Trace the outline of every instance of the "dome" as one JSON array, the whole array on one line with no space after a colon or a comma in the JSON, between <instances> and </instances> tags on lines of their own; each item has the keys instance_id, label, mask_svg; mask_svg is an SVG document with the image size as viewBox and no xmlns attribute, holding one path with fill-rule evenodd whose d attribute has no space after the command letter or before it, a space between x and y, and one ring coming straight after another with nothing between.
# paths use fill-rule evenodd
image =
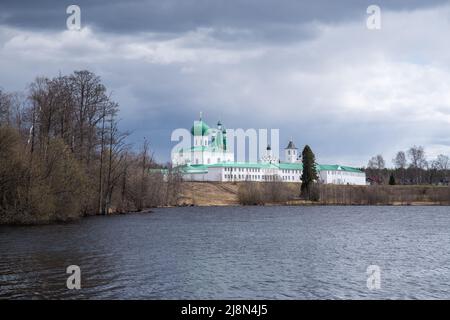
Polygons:
<instances>
[{"instance_id":1,"label":"dome","mask_svg":"<svg viewBox=\"0 0 450 320\"><path fill-rule=\"evenodd\" d=\"M204 121L200 120L201 121L195 121L193 126L191 129L191 134L195 136L205 136L210 128L209 127Z\"/></svg>"},{"instance_id":2,"label":"dome","mask_svg":"<svg viewBox=\"0 0 450 320\"><path fill-rule=\"evenodd\" d=\"M284 149L297 149L295 145L292 140L290 140L286 148Z\"/></svg>"}]
</instances>

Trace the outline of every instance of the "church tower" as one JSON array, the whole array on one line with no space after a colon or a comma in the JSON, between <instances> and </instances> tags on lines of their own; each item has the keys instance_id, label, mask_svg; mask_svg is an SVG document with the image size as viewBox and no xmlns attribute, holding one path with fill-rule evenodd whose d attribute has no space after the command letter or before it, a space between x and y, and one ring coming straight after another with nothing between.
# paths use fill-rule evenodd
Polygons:
<instances>
[{"instance_id":1,"label":"church tower","mask_svg":"<svg viewBox=\"0 0 450 320\"><path fill-rule=\"evenodd\" d=\"M261 157L261 161L267 163L277 163L278 161L278 159L274 156L273 155L270 144L268 144L266 149L266 153Z\"/></svg>"},{"instance_id":2,"label":"church tower","mask_svg":"<svg viewBox=\"0 0 450 320\"><path fill-rule=\"evenodd\" d=\"M208 137L210 128L209 127L202 119L202 113L200 113L200 119L199 121L195 121L193 126L191 129L191 134L193 135L194 139L194 147L207 147L209 144Z\"/></svg>"},{"instance_id":3,"label":"church tower","mask_svg":"<svg viewBox=\"0 0 450 320\"><path fill-rule=\"evenodd\" d=\"M289 163L293 163L297 162L298 156L298 150L294 144L291 138L286 148L285 149L285 161Z\"/></svg>"}]
</instances>

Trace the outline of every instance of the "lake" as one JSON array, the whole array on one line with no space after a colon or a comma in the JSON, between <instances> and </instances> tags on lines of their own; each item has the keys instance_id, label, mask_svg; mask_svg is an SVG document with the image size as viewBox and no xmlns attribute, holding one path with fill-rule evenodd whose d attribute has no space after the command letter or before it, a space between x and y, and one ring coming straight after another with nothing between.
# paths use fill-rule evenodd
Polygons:
<instances>
[{"instance_id":1,"label":"lake","mask_svg":"<svg viewBox=\"0 0 450 320\"><path fill-rule=\"evenodd\" d=\"M46 226L0 227L0 299L21 299L267 299L417 299L450 298L450 207L334 206L281 206L277 207L194 207L154 209L154 213L86 218L74 223ZM78 265L81 270L81 290L69 290L66 286L68 265ZM379 266L380 289L368 290L366 269L371 265Z\"/></svg>"}]
</instances>

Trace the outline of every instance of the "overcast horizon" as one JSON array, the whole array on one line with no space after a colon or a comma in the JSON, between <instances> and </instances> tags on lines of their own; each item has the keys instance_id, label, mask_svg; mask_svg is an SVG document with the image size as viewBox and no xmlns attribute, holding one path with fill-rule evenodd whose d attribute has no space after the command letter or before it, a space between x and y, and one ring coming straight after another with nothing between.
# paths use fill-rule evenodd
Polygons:
<instances>
[{"instance_id":1,"label":"overcast horizon","mask_svg":"<svg viewBox=\"0 0 450 320\"><path fill-rule=\"evenodd\" d=\"M291 136L299 149L306 144L311 146L319 163L341 164L362 167L376 154L382 154L389 167L396 151L405 150L414 145L423 145L429 161L439 154L450 155L450 62L448 33L450 29L450 1L442 1L287 1L250 0L234 2L198 0L176 1L95 1L19 1L2 0L0 8L0 88L6 91L22 91L38 76L51 77L87 68L99 75L120 106L121 129L132 131L130 141L137 144L147 137L158 161L169 161L171 148L177 143L170 141L172 130L179 128L190 128L201 112L205 121L213 127L219 119L228 128L280 129L280 149L284 148ZM67 8L71 3L81 7L81 31L71 31L66 28ZM367 7L376 3L381 9L381 30L369 30L366 25Z\"/></svg>"}]
</instances>

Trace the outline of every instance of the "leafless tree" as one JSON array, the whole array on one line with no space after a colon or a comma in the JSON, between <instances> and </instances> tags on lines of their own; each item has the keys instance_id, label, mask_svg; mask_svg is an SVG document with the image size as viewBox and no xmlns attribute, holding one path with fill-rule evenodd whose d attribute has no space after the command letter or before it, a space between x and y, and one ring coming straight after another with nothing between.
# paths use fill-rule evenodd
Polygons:
<instances>
[{"instance_id":1,"label":"leafless tree","mask_svg":"<svg viewBox=\"0 0 450 320\"><path fill-rule=\"evenodd\" d=\"M409 149L407 153L410 160L409 170L412 175L411 180L416 184L420 184L425 182L426 178L424 175L424 171L428 166L428 162L426 161L424 148L421 146L415 146L415 145Z\"/></svg>"},{"instance_id":2,"label":"leafless tree","mask_svg":"<svg viewBox=\"0 0 450 320\"><path fill-rule=\"evenodd\" d=\"M393 161L395 168L400 169L405 169L407 166L407 162L406 155L404 151L398 151Z\"/></svg>"},{"instance_id":3,"label":"leafless tree","mask_svg":"<svg viewBox=\"0 0 450 320\"><path fill-rule=\"evenodd\" d=\"M52 78L38 77L29 86L25 94L0 92L0 221L42 221L61 220L86 214L103 214L115 211L141 210L147 207L175 203L180 188L181 178L177 173L157 165L153 160L147 139L140 154L134 153L126 142L128 133L120 131L117 118L119 106L113 100L98 76L89 71L84 70Z\"/></svg>"},{"instance_id":4,"label":"leafless tree","mask_svg":"<svg viewBox=\"0 0 450 320\"><path fill-rule=\"evenodd\" d=\"M378 154L370 159L368 163L368 168L373 169L378 169L380 170L385 168L385 162L381 154Z\"/></svg>"},{"instance_id":5,"label":"leafless tree","mask_svg":"<svg viewBox=\"0 0 450 320\"><path fill-rule=\"evenodd\" d=\"M425 156L424 148L421 146L413 146L408 150L408 154L410 161L410 167L415 168L423 169L427 167L427 162Z\"/></svg>"},{"instance_id":6,"label":"leafless tree","mask_svg":"<svg viewBox=\"0 0 450 320\"><path fill-rule=\"evenodd\" d=\"M4 93L0 88L0 126L4 125L2 126L10 125L11 117L11 99L10 94Z\"/></svg>"},{"instance_id":7,"label":"leafless tree","mask_svg":"<svg viewBox=\"0 0 450 320\"><path fill-rule=\"evenodd\" d=\"M441 154L439 155L438 155L436 159L432 161L432 168L439 170L445 171L450 169L450 159L448 156Z\"/></svg>"}]
</instances>

